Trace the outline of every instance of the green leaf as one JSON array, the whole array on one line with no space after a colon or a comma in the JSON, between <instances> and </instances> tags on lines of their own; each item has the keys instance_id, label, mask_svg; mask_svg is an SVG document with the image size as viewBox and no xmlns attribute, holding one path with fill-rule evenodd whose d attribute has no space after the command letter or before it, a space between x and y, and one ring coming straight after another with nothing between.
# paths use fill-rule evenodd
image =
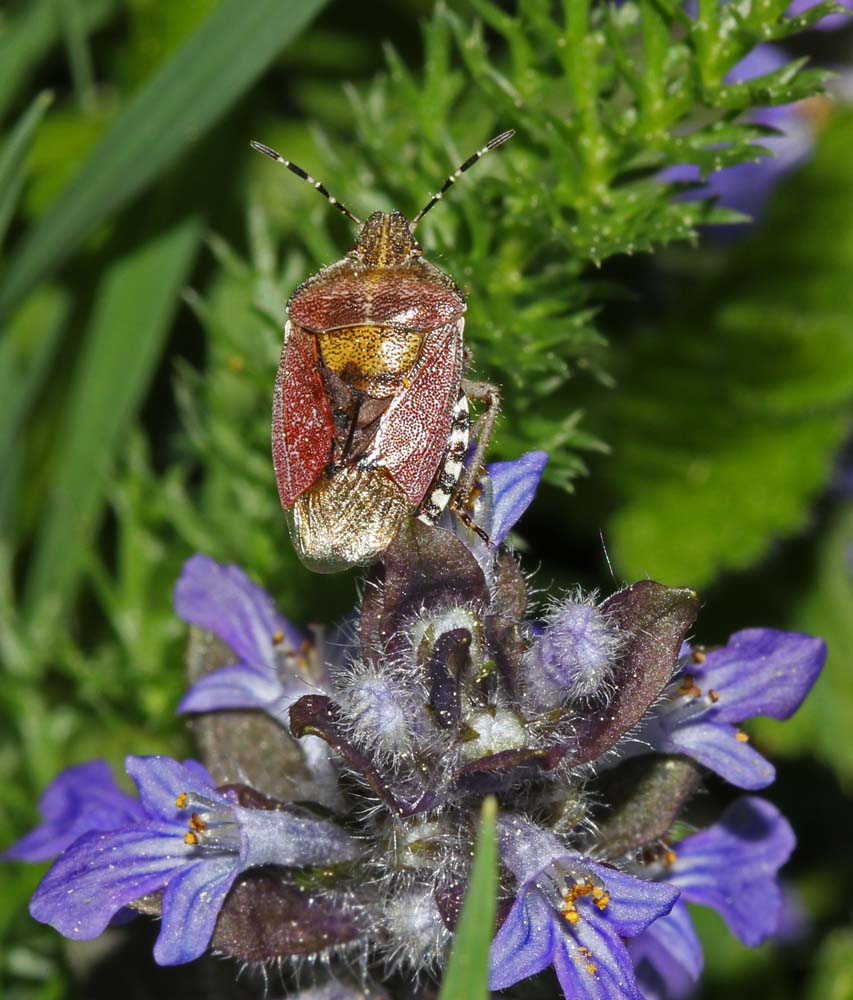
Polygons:
<instances>
[{"instance_id":1,"label":"green leaf","mask_svg":"<svg viewBox=\"0 0 853 1000\"><path fill-rule=\"evenodd\" d=\"M44 115L52 100L52 94L48 91L44 91L35 98L15 125L3 146L0 156L0 246L17 205L23 185L23 166L33 138Z\"/></svg>"},{"instance_id":2,"label":"green leaf","mask_svg":"<svg viewBox=\"0 0 853 1000\"><path fill-rule=\"evenodd\" d=\"M850 405L853 400L853 347L849 319L853 309L853 163L848 154L853 135L853 115L846 111L827 127L814 162L778 193L772 214L737 252L719 277L691 287L689 300L672 320L638 338L622 356L621 387L610 398L596 428L611 445L614 458L605 468L616 506L607 535L619 572L631 578L648 574L672 584L706 585L722 570L747 568L763 555L775 539L800 531L808 524L810 504L829 481L834 455L848 434Z\"/></svg>"},{"instance_id":3,"label":"green leaf","mask_svg":"<svg viewBox=\"0 0 853 1000\"><path fill-rule=\"evenodd\" d=\"M756 719L749 727L763 749L772 757L782 754L813 753L832 769L849 791L853 790L853 747L850 740L840 739L839 734L853 731L853 677L849 665L849 652L853 647L853 578L851 574L850 557L853 540L853 504L848 502L833 514L820 542L814 579L792 614L791 628L825 638L828 648L827 663L818 682L794 717L783 724L767 719Z\"/></svg>"},{"instance_id":4,"label":"green leaf","mask_svg":"<svg viewBox=\"0 0 853 1000\"><path fill-rule=\"evenodd\" d=\"M66 596L83 565L108 484L108 476L131 419L143 398L200 240L201 224L191 217L114 263L101 283L74 376L66 419L57 443L58 452L50 498L44 516L27 585L27 597L30 604L48 597Z\"/></svg>"},{"instance_id":5,"label":"green leaf","mask_svg":"<svg viewBox=\"0 0 853 1000\"><path fill-rule=\"evenodd\" d=\"M853 954L853 927L837 928L824 939L820 951L813 964L814 972L807 995L808 1000L853 1000L853 963L850 958Z\"/></svg>"},{"instance_id":6,"label":"green leaf","mask_svg":"<svg viewBox=\"0 0 853 1000\"><path fill-rule=\"evenodd\" d=\"M452 949L442 984L439 1000L488 1000L489 947L494 936L497 886L497 852L496 833L497 801L489 796L483 803L481 819L471 876L460 916L454 936Z\"/></svg>"},{"instance_id":7,"label":"green leaf","mask_svg":"<svg viewBox=\"0 0 853 1000\"><path fill-rule=\"evenodd\" d=\"M56 344L68 318L70 307L70 296L58 288L46 286L28 300L7 325L0 346L0 466L4 470L0 485L0 535L5 535L9 529L9 513L23 452L19 445L25 418L43 383Z\"/></svg>"},{"instance_id":8,"label":"green leaf","mask_svg":"<svg viewBox=\"0 0 853 1000\"><path fill-rule=\"evenodd\" d=\"M304 0L296 5L275 0L225 0L128 106L85 163L51 212L28 234L0 288L0 316L6 315L37 282L55 270L72 254L83 238L102 220L120 208L152 182L229 109L324 4L326 0Z\"/></svg>"},{"instance_id":9,"label":"green leaf","mask_svg":"<svg viewBox=\"0 0 853 1000\"><path fill-rule=\"evenodd\" d=\"M18 5L19 11L13 16L8 16L4 10L0 28L0 116L2 116L28 76L32 75L39 63L59 40L61 33L61 23L57 15L56 0L30 0ZM80 31L90 33L103 24L119 6L119 0L79 0Z\"/></svg>"}]
</instances>

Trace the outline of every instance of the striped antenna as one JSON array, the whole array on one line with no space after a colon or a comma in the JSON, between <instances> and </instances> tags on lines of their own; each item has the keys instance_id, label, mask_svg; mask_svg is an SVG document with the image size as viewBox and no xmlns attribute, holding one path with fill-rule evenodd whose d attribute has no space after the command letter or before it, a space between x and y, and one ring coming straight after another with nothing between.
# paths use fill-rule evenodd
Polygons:
<instances>
[{"instance_id":1,"label":"striped antenna","mask_svg":"<svg viewBox=\"0 0 853 1000\"><path fill-rule=\"evenodd\" d=\"M511 138L516 133L513 128L493 138L484 147L473 154L456 170L446 180L440 191L433 195L431 199L412 221L410 227L412 231L425 214L439 202L447 191L459 178L465 172L487 153L499 147Z\"/></svg>"},{"instance_id":2,"label":"striped antenna","mask_svg":"<svg viewBox=\"0 0 853 1000\"><path fill-rule=\"evenodd\" d=\"M253 149L282 164L299 177L307 182L316 190L332 205L353 222L361 227L362 222L342 203L332 196L321 182L317 181L299 166L281 156L278 152L267 146L253 140L250 144Z\"/></svg>"}]
</instances>

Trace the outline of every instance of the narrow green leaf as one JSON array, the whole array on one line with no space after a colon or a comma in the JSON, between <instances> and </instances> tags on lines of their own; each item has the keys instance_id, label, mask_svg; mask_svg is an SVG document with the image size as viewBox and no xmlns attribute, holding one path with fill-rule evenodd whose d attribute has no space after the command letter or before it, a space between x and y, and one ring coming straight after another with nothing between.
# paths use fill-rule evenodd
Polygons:
<instances>
[{"instance_id":1,"label":"narrow green leaf","mask_svg":"<svg viewBox=\"0 0 853 1000\"><path fill-rule=\"evenodd\" d=\"M70 307L70 296L59 288L46 286L29 299L8 324L0 344L0 466L4 472L0 480L0 537L8 532L8 519L22 453L18 443L25 417L43 382L55 346L68 318Z\"/></svg>"},{"instance_id":2,"label":"narrow green leaf","mask_svg":"<svg viewBox=\"0 0 853 1000\"><path fill-rule=\"evenodd\" d=\"M471 875L463 906L454 936L453 945L438 1000L488 1000L489 949L494 935L496 908L497 878L497 854L496 831L497 803L493 796L483 802L481 821Z\"/></svg>"},{"instance_id":3,"label":"narrow green leaf","mask_svg":"<svg viewBox=\"0 0 853 1000\"><path fill-rule=\"evenodd\" d=\"M58 452L51 493L38 539L32 569L27 582L27 598L30 606L48 596L63 598L70 591L86 558L86 550L102 507L110 468L149 382L201 237L201 224L190 218L114 263L101 284L79 362L74 373L67 418L57 441Z\"/></svg>"},{"instance_id":4,"label":"narrow green leaf","mask_svg":"<svg viewBox=\"0 0 853 1000\"><path fill-rule=\"evenodd\" d=\"M56 14L55 0L29 0L24 4L19 4L14 16L4 13L0 25L0 118L28 77L33 74L39 63L59 40L61 27ZM81 29L88 34L100 27L119 6L119 0L78 0Z\"/></svg>"},{"instance_id":5,"label":"narrow green leaf","mask_svg":"<svg viewBox=\"0 0 853 1000\"><path fill-rule=\"evenodd\" d=\"M0 288L0 316L5 315L39 281L60 266L98 223L129 201L155 179L230 108L327 0L303 0L299 3L283 3L279 0L225 0L130 103L51 210L26 238Z\"/></svg>"},{"instance_id":6,"label":"narrow green leaf","mask_svg":"<svg viewBox=\"0 0 853 1000\"><path fill-rule=\"evenodd\" d=\"M0 154L0 246L17 205L23 185L23 164L34 136L43 117L53 98L52 92L44 91L37 96L18 120L7 139Z\"/></svg>"}]
</instances>

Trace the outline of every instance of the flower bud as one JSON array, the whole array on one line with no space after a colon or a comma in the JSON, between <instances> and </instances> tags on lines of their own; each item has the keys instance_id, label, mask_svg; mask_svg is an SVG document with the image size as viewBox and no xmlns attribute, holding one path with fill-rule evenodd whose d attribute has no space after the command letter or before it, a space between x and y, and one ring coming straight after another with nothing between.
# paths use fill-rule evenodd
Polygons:
<instances>
[{"instance_id":1,"label":"flower bud","mask_svg":"<svg viewBox=\"0 0 853 1000\"><path fill-rule=\"evenodd\" d=\"M563 702L589 698L606 693L617 660L622 647L622 636L617 626L590 600L577 596L564 599L553 607L545 628L522 662L526 685L526 700L536 709L545 710L556 707Z\"/></svg>"}]
</instances>

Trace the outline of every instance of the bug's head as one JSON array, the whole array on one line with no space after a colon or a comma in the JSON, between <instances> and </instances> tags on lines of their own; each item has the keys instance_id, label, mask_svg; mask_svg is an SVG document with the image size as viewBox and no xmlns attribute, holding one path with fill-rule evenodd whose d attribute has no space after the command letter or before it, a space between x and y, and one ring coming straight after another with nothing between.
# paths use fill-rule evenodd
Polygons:
<instances>
[{"instance_id":1,"label":"bug's head","mask_svg":"<svg viewBox=\"0 0 853 1000\"><path fill-rule=\"evenodd\" d=\"M374 266L394 266L402 264L414 253L420 251L407 219L401 212L395 210L391 212L374 212L361 227L352 253L365 263Z\"/></svg>"}]
</instances>

